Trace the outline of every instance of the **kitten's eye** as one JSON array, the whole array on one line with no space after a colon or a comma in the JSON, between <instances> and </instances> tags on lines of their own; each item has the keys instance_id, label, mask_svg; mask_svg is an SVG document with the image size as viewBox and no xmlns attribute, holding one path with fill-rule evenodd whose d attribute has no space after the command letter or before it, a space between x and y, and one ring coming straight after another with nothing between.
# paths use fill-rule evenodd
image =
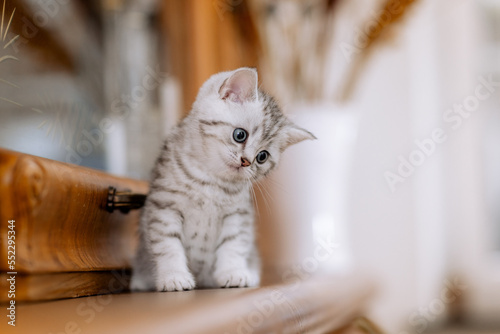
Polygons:
<instances>
[{"instance_id":1,"label":"kitten's eye","mask_svg":"<svg viewBox=\"0 0 500 334\"><path fill-rule=\"evenodd\" d=\"M234 130L233 134L233 138L236 142L241 143L245 142L245 141L247 138L247 133L244 129L238 128Z\"/></svg>"},{"instance_id":2,"label":"kitten's eye","mask_svg":"<svg viewBox=\"0 0 500 334\"><path fill-rule=\"evenodd\" d=\"M265 150L258 153L256 159L259 164L263 164L268 158L269 157L269 153Z\"/></svg>"}]
</instances>

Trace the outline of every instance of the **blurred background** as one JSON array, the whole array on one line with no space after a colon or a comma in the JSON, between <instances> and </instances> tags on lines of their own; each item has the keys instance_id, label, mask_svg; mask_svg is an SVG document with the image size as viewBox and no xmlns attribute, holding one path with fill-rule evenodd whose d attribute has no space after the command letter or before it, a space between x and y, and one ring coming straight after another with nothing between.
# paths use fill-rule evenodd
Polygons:
<instances>
[{"instance_id":1,"label":"blurred background","mask_svg":"<svg viewBox=\"0 0 500 334\"><path fill-rule=\"evenodd\" d=\"M269 180L257 186L260 240L266 274L295 265L302 277L323 271L343 272L358 271L378 284L377 293L368 314L390 333L419 333L444 330L448 333L500 333L500 1L492 0L136 0L0 0L0 147L98 169L133 178L147 179L163 137L189 110L200 85L213 73L245 66L257 67L262 87L278 98L290 119L315 133L320 140L300 144L286 152L279 170ZM327 259L317 256L316 248L335 249Z\"/></svg>"}]
</instances>

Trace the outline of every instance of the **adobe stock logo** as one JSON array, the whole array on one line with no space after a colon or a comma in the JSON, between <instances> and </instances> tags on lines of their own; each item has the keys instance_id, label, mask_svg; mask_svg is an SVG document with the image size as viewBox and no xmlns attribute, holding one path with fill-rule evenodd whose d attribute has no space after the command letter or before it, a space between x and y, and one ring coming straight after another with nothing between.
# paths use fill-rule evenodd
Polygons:
<instances>
[{"instance_id":1,"label":"adobe stock logo","mask_svg":"<svg viewBox=\"0 0 500 334\"><path fill-rule=\"evenodd\" d=\"M398 166L392 171L385 171L384 177L391 192L395 192L398 184L403 183L414 174L418 167L422 166L427 160L431 156L435 153L439 145L445 143L448 139L448 134L451 130L455 131L461 128L465 120L471 117L479 107L482 101L489 99L500 85L500 81L495 81L491 73L487 78L481 75L478 79L479 84L475 88L474 93L468 96L460 103L455 103L452 108L447 109L442 116L444 122L448 129L444 129L439 127L432 130L427 138L413 141L416 147L406 156L402 155L398 155Z\"/></svg>"}]
</instances>

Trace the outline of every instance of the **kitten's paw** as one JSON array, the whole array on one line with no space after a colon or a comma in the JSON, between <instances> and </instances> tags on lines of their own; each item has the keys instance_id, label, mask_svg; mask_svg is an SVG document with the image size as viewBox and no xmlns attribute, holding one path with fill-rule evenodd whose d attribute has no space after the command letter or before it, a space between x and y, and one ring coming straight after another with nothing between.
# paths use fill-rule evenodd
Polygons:
<instances>
[{"instance_id":1,"label":"kitten's paw","mask_svg":"<svg viewBox=\"0 0 500 334\"><path fill-rule=\"evenodd\" d=\"M214 278L218 285L223 288L238 287L247 287L256 286L258 282L257 281L256 277L254 277L248 269L242 268L244 269L237 269L220 272L214 274Z\"/></svg>"},{"instance_id":2,"label":"kitten's paw","mask_svg":"<svg viewBox=\"0 0 500 334\"><path fill-rule=\"evenodd\" d=\"M158 277L156 281L156 291L176 291L191 290L195 288L195 282L193 276L188 272L177 271L173 272L169 272Z\"/></svg>"}]
</instances>

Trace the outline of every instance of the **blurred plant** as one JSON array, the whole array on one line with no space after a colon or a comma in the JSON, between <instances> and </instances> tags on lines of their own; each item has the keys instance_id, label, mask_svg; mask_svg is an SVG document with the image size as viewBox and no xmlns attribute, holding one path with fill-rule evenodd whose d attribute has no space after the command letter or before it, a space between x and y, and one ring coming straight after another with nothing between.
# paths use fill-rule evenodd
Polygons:
<instances>
[{"instance_id":1,"label":"blurred plant","mask_svg":"<svg viewBox=\"0 0 500 334\"><path fill-rule=\"evenodd\" d=\"M329 99L332 94L326 84L330 73L334 43L334 31L338 18L335 14L337 9L341 9L337 0L248 0L250 9L259 37L262 48L262 66L267 79L280 98L285 101L312 101ZM354 39L352 43L340 43L340 49L348 61L347 71L334 95L340 102L348 99L367 60L373 47L390 27L403 18L408 11L408 7L418 0L378 0L378 10L361 25L362 36ZM359 13L360 2L350 3L345 1L341 4L347 4ZM363 42L359 46L360 37Z\"/></svg>"},{"instance_id":2,"label":"blurred plant","mask_svg":"<svg viewBox=\"0 0 500 334\"><path fill-rule=\"evenodd\" d=\"M249 1L250 11L255 21L262 48L262 65L268 79L279 97L285 101L296 100L315 100L323 97L323 84L324 80L327 50L331 47L333 26L332 12L336 1L314 0L303 1L287 0L279 1L254 0Z\"/></svg>"},{"instance_id":3,"label":"blurred plant","mask_svg":"<svg viewBox=\"0 0 500 334\"><path fill-rule=\"evenodd\" d=\"M364 23L360 32L352 44L341 44L340 47L349 64L351 65L345 81L338 95L339 100L345 101L350 97L360 73L367 61L375 44L380 41L391 26L400 21L407 15L409 6L418 0L384 0L381 8L374 16L370 18Z\"/></svg>"},{"instance_id":4,"label":"blurred plant","mask_svg":"<svg viewBox=\"0 0 500 334\"><path fill-rule=\"evenodd\" d=\"M17 61L18 58L8 53L8 49L19 37L19 35L17 35L8 40L7 41L7 37L15 12L15 8L12 12L7 23L6 18L6 14L5 10L6 0L4 0L2 10L0 25L0 40L3 45L2 49L2 53L0 56L0 64L2 64L9 60L13 60ZM22 106L20 103L14 101L3 96L0 96L0 100L4 101L22 108ZM20 88L17 85L5 79L0 78L0 84L5 84L11 86L15 88Z\"/></svg>"}]
</instances>

